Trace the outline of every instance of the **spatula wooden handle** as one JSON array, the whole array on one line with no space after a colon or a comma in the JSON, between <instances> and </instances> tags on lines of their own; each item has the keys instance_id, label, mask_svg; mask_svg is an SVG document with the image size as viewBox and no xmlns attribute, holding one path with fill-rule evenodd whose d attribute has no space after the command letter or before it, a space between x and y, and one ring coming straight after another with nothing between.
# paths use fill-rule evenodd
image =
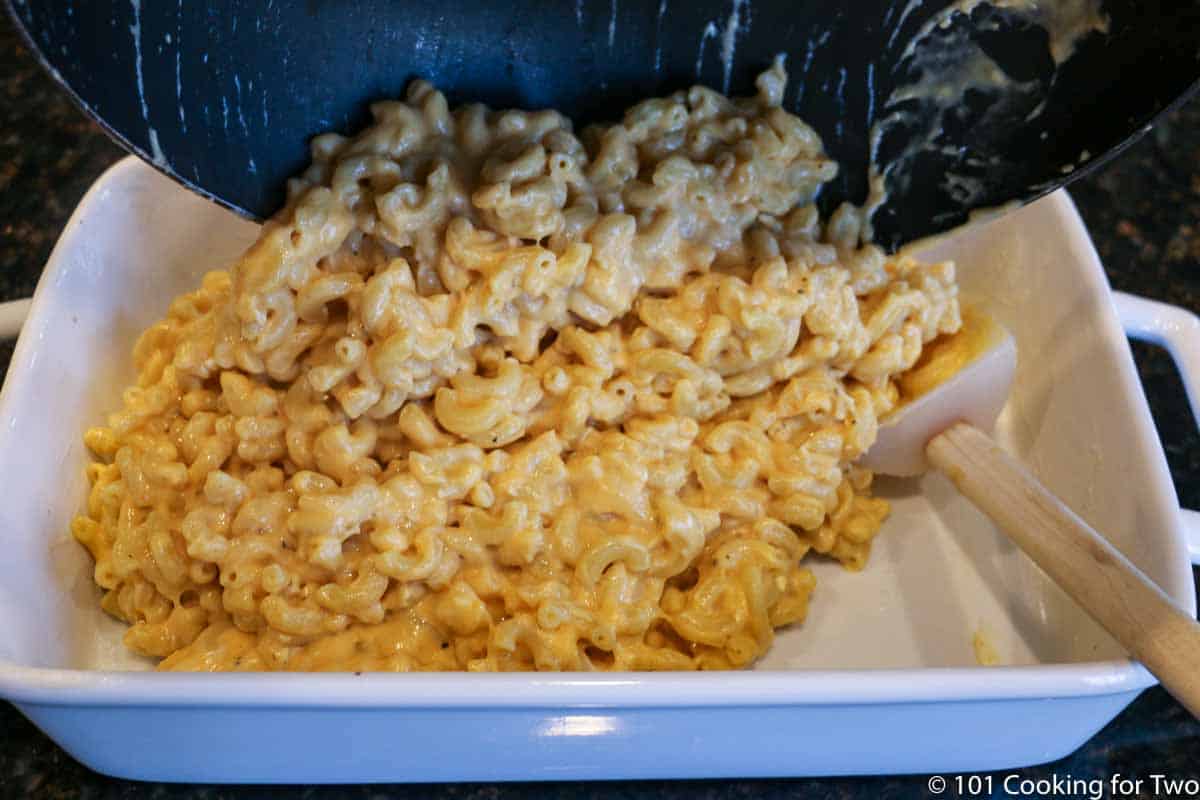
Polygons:
<instances>
[{"instance_id":1,"label":"spatula wooden handle","mask_svg":"<svg viewBox=\"0 0 1200 800\"><path fill-rule=\"evenodd\" d=\"M1155 676L1194 716L1200 717L1200 624L1177 607L1153 582L979 429L959 423L930 441L925 451L931 463L948 476L963 494L992 519L1041 568Z\"/></svg>"}]
</instances>

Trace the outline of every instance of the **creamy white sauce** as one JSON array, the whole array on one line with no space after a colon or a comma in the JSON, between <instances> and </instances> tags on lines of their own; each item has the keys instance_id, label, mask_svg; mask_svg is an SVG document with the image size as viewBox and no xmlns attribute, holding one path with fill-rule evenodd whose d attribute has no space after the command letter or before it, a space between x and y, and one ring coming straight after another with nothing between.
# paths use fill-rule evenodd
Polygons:
<instances>
[{"instance_id":1,"label":"creamy white sauce","mask_svg":"<svg viewBox=\"0 0 1200 800\"><path fill-rule=\"evenodd\" d=\"M901 58L915 78L911 82L898 86L888 97L870 131L870 193L862 208L864 239L872 236L871 215L886 201L888 191L908 192L912 177L912 168L919 154L939 151L938 141L949 115L959 109L969 91L976 90L995 99L984 115L981 124L1018 106L1032 103L1044 86L1036 79L1021 82L1011 77L978 45L971 34L977 30L969 15L980 6L991 6L1046 30L1048 51L1056 69L1073 55L1079 43L1093 33L1108 33L1109 21L1101 9L1101 0L958 0L923 24L905 45ZM963 205L970 206L984 198L985 184L976 174L947 173L944 178L946 189ZM882 146L886 135L898 125L908 130L904 147L883 161ZM910 0L897 23L898 30L924 0ZM1036 103L1024 119L1032 124L1045 110L1045 102ZM994 159L971 164L976 170L998 165Z\"/></svg>"},{"instance_id":2,"label":"creamy white sauce","mask_svg":"<svg viewBox=\"0 0 1200 800\"><path fill-rule=\"evenodd\" d=\"M721 58L723 70L723 76L722 91L728 95L733 64L736 53L736 43L740 30L742 20L741 15L742 8L748 0L733 0L730 13L722 34Z\"/></svg>"}]
</instances>

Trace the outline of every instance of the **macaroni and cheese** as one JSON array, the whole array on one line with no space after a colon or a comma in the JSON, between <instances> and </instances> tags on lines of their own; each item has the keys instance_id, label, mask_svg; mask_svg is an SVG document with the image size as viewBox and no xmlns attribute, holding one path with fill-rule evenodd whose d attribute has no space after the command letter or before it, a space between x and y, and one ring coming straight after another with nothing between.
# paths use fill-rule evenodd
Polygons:
<instances>
[{"instance_id":1,"label":"macaroni and cheese","mask_svg":"<svg viewBox=\"0 0 1200 800\"><path fill-rule=\"evenodd\" d=\"M492 111L477 104L453 110L430 84L415 82L403 102L377 102L370 127L353 139L330 133L313 140L311 167L290 183L288 203L229 272L212 272L141 336L133 352L139 376L105 426L88 430L90 497L72 532L92 553L104 610L128 623L126 646L175 670L593 670L720 669L747 666L769 649L777 628L803 621L816 581L803 562L814 554L860 570L889 507L870 495L871 474L854 466L901 395L897 383L931 341L961 326L953 266L894 259L862 240L862 214L847 206L822 226L813 199L836 171L813 130L780 107L786 78L781 62L758 78L756 96L734 100L702 87L639 103L617 124L576 132L557 112Z\"/></svg>"}]
</instances>

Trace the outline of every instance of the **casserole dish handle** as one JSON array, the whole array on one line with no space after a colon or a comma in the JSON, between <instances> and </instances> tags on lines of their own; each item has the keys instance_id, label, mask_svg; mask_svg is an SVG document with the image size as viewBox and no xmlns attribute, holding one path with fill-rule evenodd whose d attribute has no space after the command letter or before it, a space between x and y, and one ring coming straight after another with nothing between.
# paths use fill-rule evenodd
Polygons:
<instances>
[{"instance_id":1,"label":"casserole dish handle","mask_svg":"<svg viewBox=\"0 0 1200 800\"><path fill-rule=\"evenodd\" d=\"M1179 370L1194 418L1200 423L1200 317L1181 307L1114 290L1113 295L1114 305L1126 334L1131 338L1156 344L1166 349ZM1181 514L1190 557L1193 564L1200 565L1200 512L1183 508Z\"/></svg>"}]
</instances>

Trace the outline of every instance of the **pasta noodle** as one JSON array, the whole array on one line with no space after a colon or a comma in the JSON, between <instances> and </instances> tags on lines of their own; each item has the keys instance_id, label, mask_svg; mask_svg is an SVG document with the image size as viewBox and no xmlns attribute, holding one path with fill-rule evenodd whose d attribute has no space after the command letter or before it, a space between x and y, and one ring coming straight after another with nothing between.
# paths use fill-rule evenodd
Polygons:
<instances>
[{"instance_id":1,"label":"pasta noodle","mask_svg":"<svg viewBox=\"0 0 1200 800\"><path fill-rule=\"evenodd\" d=\"M288 203L229 272L212 272L141 336L133 352L139 376L105 426L89 430L91 496L71 531L92 552L104 610L130 624L125 644L171 670L594 670L721 669L747 666L769 649L777 628L803 621L816 581L803 562L816 556L862 569L888 506L870 495L871 474L854 466L899 396L898 382L932 342L961 325L953 266L890 258L860 237L854 209L843 209L823 228L812 202L836 170L814 131L780 107L786 77L780 62L758 79L756 96L732 100L702 86L635 105L619 124L576 132L557 112L492 111L475 104L451 111L441 93L417 80L403 100L376 103L371 126L354 139L328 133L313 140L311 166L289 184Z\"/></svg>"}]
</instances>

